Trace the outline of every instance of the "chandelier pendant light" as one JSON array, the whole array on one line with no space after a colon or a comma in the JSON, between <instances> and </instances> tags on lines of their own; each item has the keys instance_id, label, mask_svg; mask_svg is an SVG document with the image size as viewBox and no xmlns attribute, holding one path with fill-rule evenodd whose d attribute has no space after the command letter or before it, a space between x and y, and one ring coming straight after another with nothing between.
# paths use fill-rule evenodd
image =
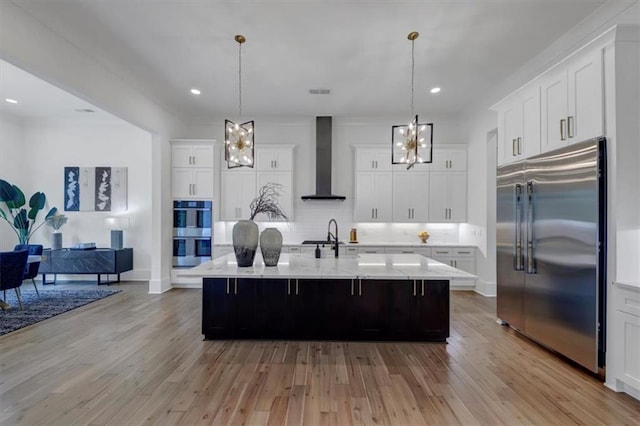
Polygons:
<instances>
[{"instance_id":1,"label":"chandelier pendant light","mask_svg":"<svg viewBox=\"0 0 640 426\"><path fill-rule=\"evenodd\" d=\"M407 170L411 169L416 163L432 163L433 131L433 123L429 123L423 124L419 123L418 115L414 113L414 71L415 67L414 48L414 41L418 38L419 33L414 31L408 34L407 38L411 41L411 117L411 121L405 125L396 125L392 126L392 164L403 164L407 166Z\"/></svg>"},{"instance_id":2,"label":"chandelier pendant light","mask_svg":"<svg viewBox=\"0 0 640 426\"><path fill-rule=\"evenodd\" d=\"M247 167L254 168L254 121L242 122L242 56L241 54L242 44L246 42L246 38L242 35L236 35L234 38L239 46L238 61L238 79L239 83L238 98L238 123L230 120L225 120L225 158L228 168Z\"/></svg>"}]
</instances>

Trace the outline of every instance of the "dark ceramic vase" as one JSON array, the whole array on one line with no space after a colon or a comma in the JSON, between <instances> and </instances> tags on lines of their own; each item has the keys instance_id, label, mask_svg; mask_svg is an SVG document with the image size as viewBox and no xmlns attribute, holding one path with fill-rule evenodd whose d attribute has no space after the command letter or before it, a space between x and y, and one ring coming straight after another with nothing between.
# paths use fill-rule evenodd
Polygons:
<instances>
[{"instance_id":1,"label":"dark ceramic vase","mask_svg":"<svg viewBox=\"0 0 640 426\"><path fill-rule=\"evenodd\" d=\"M233 226L232 237L234 251L238 267L245 267L252 266L254 261L258 244L259 232L258 224L251 220L240 220Z\"/></svg>"}]
</instances>

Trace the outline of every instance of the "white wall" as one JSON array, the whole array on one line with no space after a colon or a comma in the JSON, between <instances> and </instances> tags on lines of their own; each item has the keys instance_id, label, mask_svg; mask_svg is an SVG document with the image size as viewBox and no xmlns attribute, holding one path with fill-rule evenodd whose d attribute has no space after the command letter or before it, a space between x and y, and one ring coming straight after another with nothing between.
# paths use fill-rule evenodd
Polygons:
<instances>
[{"instance_id":1,"label":"white wall","mask_svg":"<svg viewBox=\"0 0 640 426\"><path fill-rule=\"evenodd\" d=\"M18 180L24 167L26 160L23 154L24 138L22 121L7 114L3 114L0 118L0 178L20 187ZM17 241L17 237L6 222L0 219L0 251L12 250Z\"/></svg>"}]
</instances>

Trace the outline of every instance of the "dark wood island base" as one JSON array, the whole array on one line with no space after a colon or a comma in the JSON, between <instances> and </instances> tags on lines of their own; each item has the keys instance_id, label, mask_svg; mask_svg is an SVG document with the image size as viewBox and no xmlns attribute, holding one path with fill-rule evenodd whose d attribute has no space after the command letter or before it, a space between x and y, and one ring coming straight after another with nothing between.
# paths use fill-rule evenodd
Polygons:
<instances>
[{"instance_id":1,"label":"dark wood island base","mask_svg":"<svg viewBox=\"0 0 640 426\"><path fill-rule=\"evenodd\" d=\"M449 332L449 280L318 279L295 279L237 278L203 278L203 293L202 330L205 340L228 339L372 340L446 342Z\"/></svg>"}]
</instances>

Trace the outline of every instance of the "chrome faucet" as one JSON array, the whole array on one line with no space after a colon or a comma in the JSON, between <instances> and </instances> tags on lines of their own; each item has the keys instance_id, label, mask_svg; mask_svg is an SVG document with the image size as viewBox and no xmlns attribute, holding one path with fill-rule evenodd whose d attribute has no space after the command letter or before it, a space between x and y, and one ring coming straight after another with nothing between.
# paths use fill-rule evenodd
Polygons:
<instances>
[{"instance_id":1,"label":"chrome faucet","mask_svg":"<svg viewBox=\"0 0 640 426\"><path fill-rule=\"evenodd\" d=\"M338 241L338 226L337 221L333 218L329 220L328 227L328 232L327 241L329 241L330 243L332 236L334 239L334 245L333 249L335 250L335 258L339 258ZM332 234L330 231L332 221L335 225L335 234Z\"/></svg>"}]
</instances>

